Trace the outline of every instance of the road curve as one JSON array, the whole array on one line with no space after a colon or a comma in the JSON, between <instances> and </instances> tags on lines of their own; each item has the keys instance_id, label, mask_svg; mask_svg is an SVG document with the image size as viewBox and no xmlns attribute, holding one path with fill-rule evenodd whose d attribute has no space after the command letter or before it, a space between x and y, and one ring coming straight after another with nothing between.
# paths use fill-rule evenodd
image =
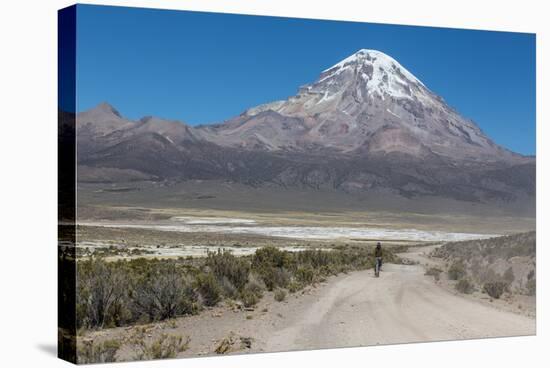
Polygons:
<instances>
[{"instance_id":1,"label":"road curve","mask_svg":"<svg viewBox=\"0 0 550 368\"><path fill-rule=\"evenodd\" d=\"M283 326L263 337L262 351L280 351L337 347L449 340L457 339L527 335L535 334L535 320L528 317L500 310L473 300L450 293L435 283L433 279L424 275L424 269L417 265L402 265L386 264L383 268L380 278L374 278L371 271L354 272L328 285L324 291L318 295L314 302L295 311L294 315ZM410 258L418 258L416 253Z\"/></svg>"}]
</instances>

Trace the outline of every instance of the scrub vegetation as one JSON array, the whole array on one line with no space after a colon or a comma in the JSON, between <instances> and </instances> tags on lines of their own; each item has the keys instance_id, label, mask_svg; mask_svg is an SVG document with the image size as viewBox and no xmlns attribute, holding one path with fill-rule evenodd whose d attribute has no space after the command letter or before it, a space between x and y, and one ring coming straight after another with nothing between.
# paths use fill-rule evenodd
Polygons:
<instances>
[{"instance_id":1,"label":"scrub vegetation","mask_svg":"<svg viewBox=\"0 0 550 368\"><path fill-rule=\"evenodd\" d=\"M364 247L347 247L330 251L312 250L289 252L273 247L265 247L257 250L253 256L237 257L227 251L210 252L206 258L152 259L144 258L107 262L100 258L95 258L79 261L77 267L77 328L81 330L106 328L149 323L186 315L199 313L202 309L215 306L224 300L232 300L248 308L253 307L263 296L265 291L274 291L276 300L283 300L288 292L296 292L309 285L323 281L326 277L348 271L366 269L373 266L372 250ZM384 258L389 262L396 258L388 251Z\"/></svg>"}]
</instances>

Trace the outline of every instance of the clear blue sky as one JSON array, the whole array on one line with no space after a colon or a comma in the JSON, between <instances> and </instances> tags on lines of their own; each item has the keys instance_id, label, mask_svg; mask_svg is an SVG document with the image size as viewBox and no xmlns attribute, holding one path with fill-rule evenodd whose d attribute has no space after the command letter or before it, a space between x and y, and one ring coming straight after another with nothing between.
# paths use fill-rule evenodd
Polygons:
<instances>
[{"instance_id":1,"label":"clear blue sky","mask_svg":"<svg viewBox=\"0 0 550 368\"><path fill-rule=\"evenodd\" d=\"M234 117L249 107L294 95L300 85L314 81L323 70L362 48L379 50L392 56L464 116L472 119L497 143L522 154L535 154L535 35L528 34L312 20L132 8L79 5L77 13L77 109L82 112L106 100L125 116L134 119L149 115L178 120L191 124L219 122Z\"/></svg>"}]
</instances>

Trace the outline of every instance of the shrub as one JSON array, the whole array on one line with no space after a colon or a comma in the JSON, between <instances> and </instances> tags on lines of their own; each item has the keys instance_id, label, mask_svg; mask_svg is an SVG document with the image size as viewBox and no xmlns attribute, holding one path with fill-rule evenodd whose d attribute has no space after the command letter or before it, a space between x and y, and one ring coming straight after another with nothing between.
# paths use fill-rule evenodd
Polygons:
<instances>
[{"instance_id":1,"label":"shrub","mask_svg":"<svg viewBox=\"0 0 550 368\"><path fill-rule=\"evenodd\" d=\"M218 345L215 349L216 354L225 354L229 352L233 349L237 339L235 335L232 331L229 335L221 340Z\"/></svg>"},{"instance_id":2,"label":"shrub","mask_svg":"<svg viewBox=\"0 0 550 368\"><path fill-rule=\"evenodd\" d=\"M532 296L536 294L536 277L535 270L533 269L528 273L527 277L527 281L526 285L527 293L528 295Z\"/></svg>"},{"instance_id":3,"label":"shrub","mask_svg":"<svg viewBox=\"0 0 550 368\"><path fill-rule=\"evenodd\" d=\"M136 284L132 291L132 298L137 314L146 314L151 321L172 318L179 315L195 313L197 306L197 295L193 289L191 279L180 272L174 263L169 263L165 265L161 264L157 264L148 272L143 275Z\"/></svg>"},{"instance_id":4,"label":"shrub","mask_svg":"<svg viewBox=\"0 0 550 368\"><path fill-rule=\"evenodd\" d=\"M311 284L314 282L315 278L315 271L311 265L306 265L308 266L300 266L296 271L296 278L299 283L306 284Z\"/></svg>"},{"instance_id":5,"label":"shrub","mask_svg":"<svg viewBox=\"0 0 550 368\"><path fill-rule=\"evenodd\" d=\"M492 268L485 267L482 271L479 272L479 279L480 283L485 283L499 281L500 277L499 276Z\"/></svg>"},{"instance_id":6,"label":"shrub","mask_svg":"<svg viewBox=\"0 0 550 368\"><path fill-rule=\"evenodd\" d=\"M261 278L266 286L267 290L271 291L278 287L286 287L290 281L291 277L289 270L294 269L296 261L293 255L274 247L266 247L257 250L252 260L252 268Z\"/></svg>"},{"instance_id":7,"label":"shrub","mask_svg":"<svg viewBox=\"0 0 550 368\"><path fill-rule=\"evenodd\" d=\"M340 254L336 253L319 250L307 250L297 253L298 264L307 264L317 269L341 261Z\"/></svg>"},{"instance_id":8,"label":"shrub","mask_svg":"<svg viewBox=\"0 0 550 368\"><path fill-rule=\"evenodd\" d=\"M505 272L503 276L503 279L509 284L510 284L515 280L515 276L513 270L514 269L510 266Z\"/></svg>"},{"instance_id":9,"label":"shrub","mask_svg":"<svg viewBox=\"0 0 550 368\"><path fill-rule=\"evenodd\" d=\"M440 277L440 275L443 271L441 269L434 267L432 267L427 270L426 269L425 275L429 276L433 276L436 281L439 281Z\"/></svg>"},{"instance_id":10,"label":"shrub","mask_svg":"<svg viewBox=\"0 0 550 368\"><path fill-rule=\"evenodd\" d=\"M302 289L303 287L303 285L302 285L296 281L291 281L288 286L288 288L289 292L294 293Z\"/></svg>"},{"instance_id":11,"label":"shrub","mask_svg":"<svg viewBox=\"0 0 550 368\"><path fill-rule=\"evenodd\" d=\"M280 289L276 289L274 293L274 299L279 302L281 302L285 300L286 296L286 292L284 289L278 288Z\"/></svg>"},{"instance_id":12,"label":"shrub","mask_svg":"<svg viewBox=\"0 0 550 368\"><path fill-rule=\"evenodd\" d=\"M223 277L220 281L220 285L223 295L228 298L233 299L237 298L238 294L238 290L237 289L227 277Z\"/></svg>"},{"instance_id":13,"label":"shrub","mask_svg":"<svg viewBox=\"0 0 550 368\"><path fill-rule=\"evenodd\" d=\"M263 293L266 287L261 280L251 275L249 280L243 289L241 293L241 299L245 307L250 307L255 305L263 295Z\"/></svg>"},{"instance_id":14,"label":"shrub","mask_svg":"<svg viewBox=\"0 0 550 368\"><path fill-rule=\"evenodd\" d=\"M148 342L146 338L143 334L138 334L133 337L132 342L137 352L135 359L140 360L161 359L174 358L179 353L186 350L188 347L190 339L187 337L163 334L151 342Z\"/></svg>"},{"instance_id":15,"label":"shrub","mask_svg":"<svg viewBox=\"0 0 550 368\"><path fill-rule=\"evenodd\" d=\"M114 303L124 297L125 287L126 282L121 272L117 272L105 262L101 260L93 259L86 261L77 264L78 273L77 296L77 327L97 327L102 328L108 322Z\"/></svg>"},{"instance_id":16,"label":"shrub","mask_svg":"<svg viewBox=\"0 0 550 368\"><path fill-rule=\"evenodd\" d=\"M221 299L221 290L220 286L215 278L212 273L206 273L197 275L196 282L196 286L198 291L202 298L204 305L209 306L215 306Z\"/></svg>"},{"instance_id":17,"label":"shrub","mask_svg":"<svg viewBox=\"0 0 550 368\"><path fill-rule=\"evenodd\" d=\"M532 278L528 280L526 284L527 294L531 296L536 295L536 279L534 278Z\"/></svg>"},{"instance_id":18,"label":"shrub","mask_svg":"<svg viewBox=\"0 0 550 368\"><path fill-rule=\"evenodd\" d=\"M248 290L244 290L241 294L241 299L243 303L244 306L248 308L252 307L258 303L260 299L260 296Z\"/></svg>"},{"instance_id":19,"label":"shrub","mask_svg":"<svg viewBox=\"0 0 550 368\"><path fill-rule=\"evenodd\" d=\"M252 292L256 294L257 295L261 296L266 289L266 285L264 284L262 280L253 274L251 274L247 283L245 286L244 290L247 290Z\"/></svg>"},{"instance_id":20,"label":"shrub","mask_svg":"<svg viewBox=\"0 0 550 368\"><path fill-rule=\"evenodd\" d=\"M461 279L466 276L466 272L464 264L461 262L455 261L449 268L448 272L448 276L450 280L457 280Z\"/></svg>"},{"instance_id":21,"label":"shrub","mask_svg":"<svg viewBox=\"0 0 550 368\"><path fill-rule=\"evenodd\" d=\"M224 250L219 250L216 252L208 252L205 263L210 269L219 281L220 282L224 279L228 279L236 289L240 291L247 282L250 269L250 263L245 259L235 257L230 251Z\"/></svg>"},{"instance_id":22,"label":"shrub","mask_svg":"<svg viewBox=\"0 0 550 368\"><path fill-rule=\"evenodd\" d=\"M291 273L283 268L271 267L267 267L260 271L262 278L267 290L271 291L279 287L287 287L291 279Z\"/></svg>"},{"instance_id":23,"label":"shrub","mask_svg":"<svg viewBox=\"0 0 550 368\"><path fill-rule=\"evenodd\" d=\"M474 290L474 286L468 279L464 278L462 280L461 278L455 286L456 290L457 290L462 293L467 294L471 294Z\"/></svg>"},{"instance_id":24,"label":"shrub","mask_svg":"<svg viewBox=\"0 0 550 368\"><path fill-rule=\"evenodd\" d=\"M220 341L217 346L214 350L216 354L224 354L229 353L235 351L246 349L250 349L252 346L253 340L254 339L250 337L238 336L233 332L232 332Z\"/></svg>"},{"instance_id":25,"label":"shrub","mask_svg":"<svg viewBox=\"0 0 550 368\"><path fill-rule=\"evenodd\" d=\"M106 322L106 326L110 328L115 327L121 326L125 325L129 323L134 319L134 315L131 308L132 303L129 299L127 293L124 293L113 303L110 309L110 314L108 318L108 322Z\"/></svg>"},{"instance_id":26,"label":"shrub","mask_svg":"<svg viewBox=\"0 0 550 368\"><path fill-rule=\"evenodd\" d=\"M266 267L287 268L292 268L292 255L275 247L270 246L268 247L264 247L257 250L256 251L253 257L252 264L253 269L260 270Z\"/></svg>"},{"instance_id":27,"label":"shrub","mask_svg":"<svg viewBox=\"0 0 550 368\"><path fill-rule=\"evenodd\" d=\"M77 358L78 364L84 364L101 363L114 362L116 359L116 354L119 349L121 345L119 341L113 340L107 340L103 342L95 344L93 340L84 340L79 345L77 353Z\"/></svg>"},{"instance_id":28,"label":"shrub","mask_svg":"<svg viewBox=\"0 0 550 368\"><path fill-rule=\"evenodd\" d=\"M499 299L502 294L503 294L506 288L506 283L500 281L497 281L493 282L488 282L484 284L483 289L489 296L495 299Z\"/></svg>"}]
</instances>

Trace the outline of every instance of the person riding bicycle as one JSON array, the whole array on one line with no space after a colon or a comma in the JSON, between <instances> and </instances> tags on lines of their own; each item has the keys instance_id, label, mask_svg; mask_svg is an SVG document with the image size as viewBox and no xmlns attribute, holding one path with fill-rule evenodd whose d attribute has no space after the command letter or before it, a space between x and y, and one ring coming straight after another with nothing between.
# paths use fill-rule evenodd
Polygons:
<instances>
[{"instance_id":1,"label":"person riding bicycle","mask_svg":"<svg viewBox=\"0 0 550 368\"><path fill-rule=\"evenodd\" d=\"M375 249L374 254L375 259L378 264L378 269L381 269L382 263L382 249L380 241L379 243L378 241Z\"/></svg>"}]
</instances>

